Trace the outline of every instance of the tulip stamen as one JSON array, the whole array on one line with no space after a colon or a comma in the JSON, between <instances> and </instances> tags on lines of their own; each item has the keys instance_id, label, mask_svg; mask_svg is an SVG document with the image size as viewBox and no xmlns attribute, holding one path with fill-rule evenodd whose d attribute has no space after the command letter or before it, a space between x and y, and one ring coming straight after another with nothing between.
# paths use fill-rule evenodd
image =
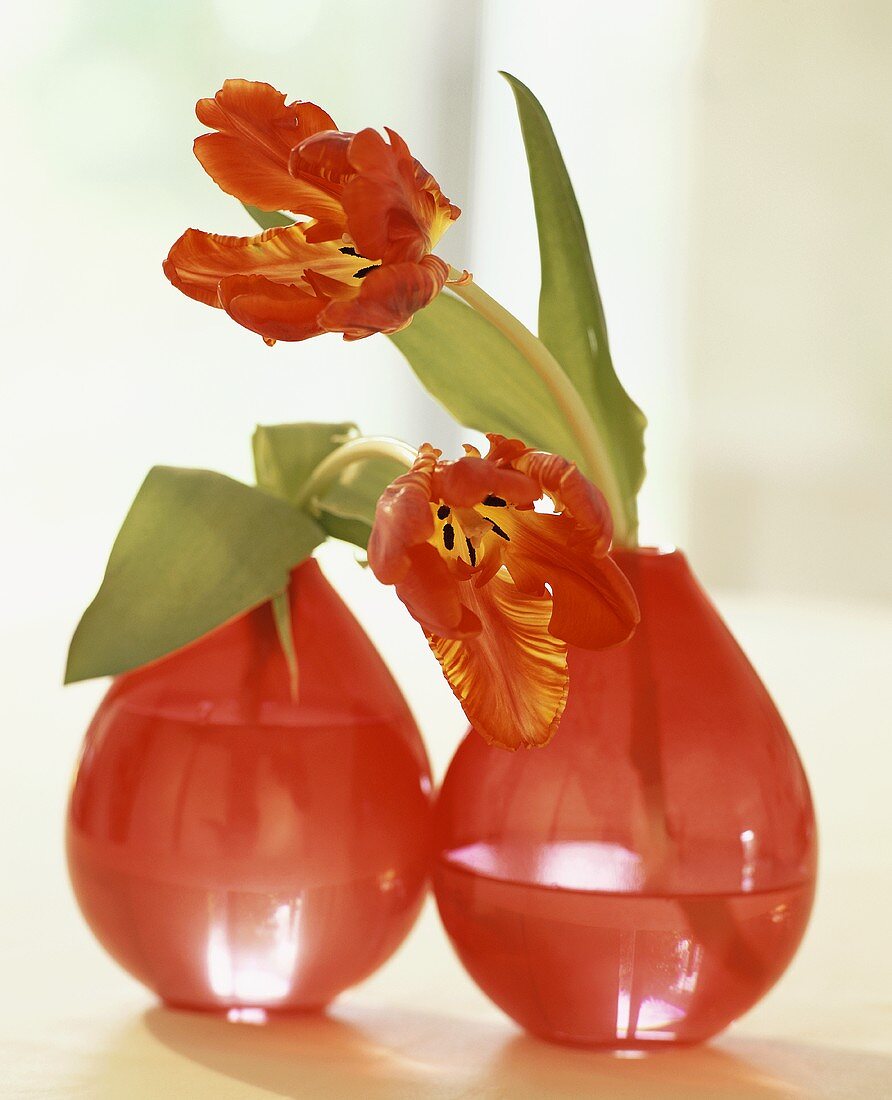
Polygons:
<instances>
[{"instance_id":1,"label":"tulip stamen","mask_svg":"<svg viewBox=\"0 0 892 1100\"><path fill-rule=\"evenodd\" d=\"M477 560L476 550L470 538L466 538L466 543L471 567L476 567L476 558Z\"/></svg>"},{"instance_id":2,"label":"tulip stamen","mask_svg":"<svg viewBox=\"0 0 892 1100\"><path fill-rule=\"evenodd\" d=\"M377 269L379 265L375 264L360 269L352 274L354 279L363 279L371 272Z\"/></svg>"},{"instance_id":3,"label":"tulip stamen","mask_svg":"<svg viewBox=\"0 0 892 1100\"><path fill-rule=\"evenodd\" d=\"M441 504L437 511L437 518L441 520L446 519L450 515L451 511L449 505Z\"/></svg>"},{"instance_id":4,"label":"tulip stamen","mask_svg":"<svg viewBox=\"0 0 892 1100\"><path fill-rule=\"evenodd\" d=\"M506 507L507 503L506 500L500 497L490 494L482 502L484 506L493 507Z\"/></svg>"},{"instance_id":5,"label":"tulip stamen","mask_svg":"<svg viewBox=\"0 0 892 1100\"><path fill-rule=\"evenodd\" d=\"M346 246L338 248L342 254L350 256L358 257L358 254L355 248L351 246Z\"/></svg>"},{"instance_id":6,"label":"tulip stamen","mask_svg":"<svg viewBox=\"0 0 892 1100\"><path fill-rule=\"evenodd\" d=\"M488 517L482 517L491 524L492 531L497 535L506 541L511 541L509 535L498 525Z\"/></svg>"},{"instance_id":7,"label":"tulip stamen","mask_svg":"<svg viewBox=\"0 0 892 1100\"><path fill-rule=\"evenodd\" d=\"M454 547L455 537L455 533L453 525L450 523L445 523L443 529L443 542L447 551L452 551Z\"/></svg>"}]
</instances>

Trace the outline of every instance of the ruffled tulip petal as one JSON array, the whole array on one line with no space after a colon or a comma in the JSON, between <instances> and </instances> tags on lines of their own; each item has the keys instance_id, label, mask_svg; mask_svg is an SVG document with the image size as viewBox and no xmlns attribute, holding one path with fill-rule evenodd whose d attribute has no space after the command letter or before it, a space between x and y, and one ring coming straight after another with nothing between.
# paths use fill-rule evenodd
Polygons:
<instances>
[{"instance_id":1,"label":"ruffled tulip petal","mask_svg":"<svg viewBox=\"0 0 892 1100\"><path fill-rule=\"evenodd\" d=\"M499 574L483 587L466 586L462 594L466 604L481 622L481 632L465 639L453 639L431 636L428 640L452 688L474 728L488 743L512 750L545 745L555 733L565 707L569 682L565 644L547 631L551 608L549 598L526 595Z\"/></svg>"},{"instance_id":2,"label":"ruffled tulip petal","mask_svg":"<svg viewBox=\"0 0 892 1100\"><path fill-rule=\"evenodd\" d=\"M320 319L324 330L343 333L345 338L350 340L363 338L379 332L389 334L399 331L409 324L415 312L429 304L444 287L448 274L448 265L437 257L428 254L418 263L396 263L377 267L363 278L360 292L355 298L333 302L325 309Z\"/></svg>"},{"instance_id":3,"label":"ruffled tulip petal","mask_svg":"<svg viewBox=\"0 0 892 1100\"><path fill-rule=\"evenodd\" d=\"M426 632L452 639L459 639L480 633L481 622L462 600L462 591L458 582L435 548L427 542L410 548L407 553L410 565L404 579L395 585L396 592L411 614Z\"/></svg>"},{"instance_id":4,"label":"ruffled tulip petal","mask_svg":"<svg viewBox=\"0 0 892 1100\"><path fill-rule=\"evenodd\" d=\"M352 280L348 282L332 278L308 267L304 274L305 280L312 288L318 297L336 301L343 300L351 300L359 294L361 288L358 282Z\"/></svg>"},{"instance_id":5,"label":"ruffled tulip petal","mask_svg":"<svg viewBox=\"0 0 892 1100\"><path fill-rule=\"evenodd\" d=\"M427 444L423 444L411 469L394 480L383 492L377 503L374 524L368 546L368 563L377 578L382 584L395 584L405 577L411 567L410 548L427 541L434 532L434 523L430 505L432 472L441 452Z\"/></svg>"},{"instance_id":6,"label":"ruffled tulip petal","mask_svg":"<svg viewBox=\"0 0 892 1100\"><path fill-rule=\"evenodd\" d=\"M285 283L299 283L308 268L331 277L338 277L350 284L358 262L354 256L344 254L334 244L312 244L306 240L304 227L298 224L289 227L273 228L251 237L223 236L189 228L173 246L162 268L169 280L185 294L208 305L219 306L217 287L221 279L231 275L262 274L271 281Z\"/></svg>"},{"instance_id":7,"label":"ruffled tulip petal","mask_svg":"<svg viewBox=\"0 0 892 1100\"><path fill-rule=\"evenodd\" d=\"M333 128L310 136L290 151L289 170L294 178L322 179L340 186L347 182L355 172L349 160L349 151L354 135L346 132L337 131Z\"/></svg>"},{"instance_id":8,"label":"ruffled tulip petal","mask_svg":"<svg viewBox=\"0 0 892 1100\"><path fill-rule=\"evenodd\" d=\"M586 543L572 543L574 525L569 516L514 511L500 518L510 540L503 549L505 563L517 587L531 595L541 595L549 588L552 594L553 610L549 627L550 632L570 645L590 649L600 649L623 642L630 636L639 620L638 605L631 586L622 572L609 557L597 557Z\"/></svg>"},{"instance_id":9,"label":"ruffled tulip petal","mask_svg":"<svg viewBox=\"0 0 892 1100\"><path fill-rule=\"evenodd\" d=\"M553 591L553 611L548 631L578 648L600 649L618 645L628 640L640 618L637 601L626 577L612 559L606 556L598 559L584 577L569 571L551 572L549 583Z\"/></svg>"},{"instance_id":10,"label":"ruffled tulip petal","mask_svg":"<svg viewBox=\"0 0 892 1100\"><path fill-rule=\"evenodd\" d=\"M259 282L247 293L229 294L230 313L255 330L273 323L282 339L302 339L328 331L340 332L349 340L399 331L442 290L448 276L448 264L430 255L431 247L461 211L446 200L432 176L414 159L402 138L389 130L390 142L370 129L357 134L339 131L330 115L313 103L286 103L284 95L267 83L228 79L215 97L198 101L197 118L213 131L196 138L194 153L223 191L264 210L287 210L306 221L253 238L226 237L189 230L174 246L163 268L173 284L189 296L208 305L220 305L218 283L230 277L263 275L269 281L291 286L309 284L320 306L299 299L301 321L297 328L280 315L295 294L268 294ZM305 321L312 311L312 327Z\"/></svg>"},{"instance_id":11,"label":"ruffled tulip petal","mask_svg":"<svg viewBox=\"0 0 892 1100\"><path fill-rule=\"evenodd\" d=\"M410 192L413 198L411 205L411 214L425 227L429 249L434 248L451 224L461 216L461 209L450 201L443 193L434 177L412 154L408 146L401 136L389 127L384 128L396 153L405 176L404 165L412 164L412 182Z\"/></svg>"},{"instance_id":12,"label":"ruffled tulip petal","mask_svg":"<svg viewBox=\"0 0 892 1100\"><path fill-rule=\"evenodd\" d=\"M326 302L309 291L296 286L273 282L260 275L233 275L221 281L219 287L220 304L233 320L244 327L264 337L268 341L299 341L320 334L319 315Z\"/></svg>"},{"instance_id":13,"label":"ruffled tulip petal","mask_svg":"<svg viewBox=\"0 0 892 1100\"><path fill-rule=\"evenodd\" d=\"M530 449L524 442L516 438L508 438L496 433L487 433L489 448L487 460L501 464L504 463L510 465L519 457L527 453ZM473 452L479 457L480 452L474 447ZM469 445L465 444L465 450L470 454Z\"/></svg>"},{"instance_id":14,"label":"ruffled tulip petal","mask_svg":"<svg viewBox=\"0 0 892 1100\"><path fill-rule=\"evenodd\" d=\"M404 261L416 263L433 248L449 224L459 216L460 211L445 198L434 180L411 155L404 141L390 130L390 145L374 129L364 129L351 139L348 156L355 173L344 188L342 200L349 230L360 254L389 264Z\"/></svg>"},{"instance_id":15,"label":"ruffled tulip petal","mask_svg":"<svg viewBox=\"0 0 892 1100\"><path fill-rule=\"evenodd\" d=\"M534 479L553 502L557 511L565 512L573 518L576 528L571 537L572 542L586 541L595 554L606 554L611 542L613 531L612 517L605 498L599 489L581 473L576 465L559 455L538 451L527 451L513 460L514 466Z\"/></svg>"},{"instance_id":16,"label":"ruffled tulip petal","mask_svg":"<svg viewBox=\"0 0 892 1100\"><path fill-rule=\"evenodd\" d=\"M194 144L195 155L208 173L223 191L245 202L267 210L285 209L323 221L344 224L344 213L339 197L340 188L322 179L315 180L292 176L289 171L289 159L292 148L319 131L336 129L335 123L325 111L311 103L285 103L285 96L267 83L237 79L227 81L213 99L201 99L195 111L202 124L217 132L199 137Z\"/></svg>"},{"instance_id":17,"label":"ruffled tulip petal","mask_svg":"<svg viewBox=\"0 0 892 1100\"><path fill-rule=\"evenodd\" d=\"M486 458L467 456L448 464L435 473L434 488L437 495L455 506L468 508L481 503L487 495L495 495L514 504L528 505L541 497L541 490L533 479L515 470L500 468Z\"/></svg>"}]
</instances>

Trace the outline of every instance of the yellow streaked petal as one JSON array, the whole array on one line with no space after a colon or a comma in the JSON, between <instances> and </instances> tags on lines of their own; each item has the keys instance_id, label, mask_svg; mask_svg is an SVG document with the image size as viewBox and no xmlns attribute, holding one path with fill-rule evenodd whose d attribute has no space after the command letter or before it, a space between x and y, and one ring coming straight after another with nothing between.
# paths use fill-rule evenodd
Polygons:
<instances>
[{"instance_id":1,"label":"yellow streaked petal","mask_svg":"<svg viewBox=\"0 0 892 1100\"><path fill-rule=\"evenodd\" d=\"M335 242L310 243L306 239L306 225L302 223L291 226L273 228L251 237L226 236L188 229L173 246L164 265L165 273L172 283L189 296L206 304L220 306L216 290L221 279L231 275L262 275L272 282L292 285L302 281L305 271L310 268L321 274L349 283L353 275L366 261L353 255L344 254Z\"/></svg>"},{"instance_id":2,"label":"yellow streaked petal","mask_svg":"<svg viewBox=\"0 0 892 1100\"><path fill-rule=\"evenodd\" d=\"M550 596L525 595L500 573L479 589L471 584L462 585L462 601L481 621L480 633L458 640L429 636L429 644L472 725L488 743L512 750L546 745L556 731L566 703L569 681L565 643L548 632L552 609Z\"/></svg>"}]
</instances>

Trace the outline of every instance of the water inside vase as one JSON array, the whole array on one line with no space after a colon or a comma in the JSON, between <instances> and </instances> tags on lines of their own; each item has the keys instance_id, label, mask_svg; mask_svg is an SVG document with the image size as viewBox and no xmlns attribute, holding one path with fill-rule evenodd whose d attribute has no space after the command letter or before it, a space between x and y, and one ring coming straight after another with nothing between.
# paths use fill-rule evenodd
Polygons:
<instances>
[{"instance_id":1,"label":"water inside vase","mask_svg":"<svg viewBox=\"0 0 892 1100\"><path fill-rule=\"evenodd\" d=\"M308 885L281 892L216 889L113 868L87 847L78 848L76 841L72 852L78 863L79 887L84 894L114 898L115 928L110 930L107 914L102 926L106 944L129 971L156 990L170 1004L190 1008L257 1006L269 1011L324 1005L343 987L372 972L400 941L407 920L407 894L415 888L394 871L355 877L350 881Z\"/></svg>"},{"instance_id":2,"label":"water inside vase","mask_svg":"<svg viewBox=\"0 0 892 1100\"><path fill-rule=\"evenodd\" d=\"M795 883L780 889L719 893L641 894L639 857L617 845L585 841L510 848L479 843L444 852L435 870L438 903L446 926L467 969L490 998L530 1031L572 1043L638 1047L659 1043L696 1041L717 1032L755 1003L785 970L800 941L810 913L814 883Z\"/></svg>"},{"instance_id":3,"label":"water inside vase","mask_svg":"<svg viewBox=\"0 0 892 1100\"><path fill-rule=\"evenodd\" d=\"M263 724L239 723L237 714L176 704L163 710L119 705L110 722L87 745L73 797L68 830L69 865L78 900L97 937L123 966L170 1003L194 1008L259 1007L270 1010L320 1006L374 970L399 945L419 909L427 867L428 780L396 724L318 711L290 716L289 725L274 725L278 713L270 709Z\"/></svg>"}]
</instances>

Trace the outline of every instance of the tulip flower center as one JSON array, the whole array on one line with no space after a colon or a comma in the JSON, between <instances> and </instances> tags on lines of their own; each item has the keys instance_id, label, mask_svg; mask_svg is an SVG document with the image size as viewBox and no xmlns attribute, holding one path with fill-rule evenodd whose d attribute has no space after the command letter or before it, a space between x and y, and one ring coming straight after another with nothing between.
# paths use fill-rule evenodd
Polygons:
<instances>
[{"instance_id":1,"label":"tulip flower center","mask_svg":"<svg viewBox=\"0 0 892 1100\"><path fill-rule=\"evenodd\" d=\"M360 268L352 273L353 279L362 279L375 269L381 264L371 263ZM355 257L362 260L367 259L359 255L354 247L350 246L339 247L339 252L345 255Z\"/></svg>"},{"instance_id":2,"label":"tulip flower center","mask_svg":"<svg viewBox=\"0 0 892 1100\"><path fill-rule=\"evenodd\" d=\"M437 506L435 514L439 525L432 540L444 556L469 564L473 568L477 567L481 549L490 535L510 543L510 536L487 512L492 509L507 508L507 501L495 495L488 495L478 506L457 508L444 503Z\"/></svg>"}]
</instances>

